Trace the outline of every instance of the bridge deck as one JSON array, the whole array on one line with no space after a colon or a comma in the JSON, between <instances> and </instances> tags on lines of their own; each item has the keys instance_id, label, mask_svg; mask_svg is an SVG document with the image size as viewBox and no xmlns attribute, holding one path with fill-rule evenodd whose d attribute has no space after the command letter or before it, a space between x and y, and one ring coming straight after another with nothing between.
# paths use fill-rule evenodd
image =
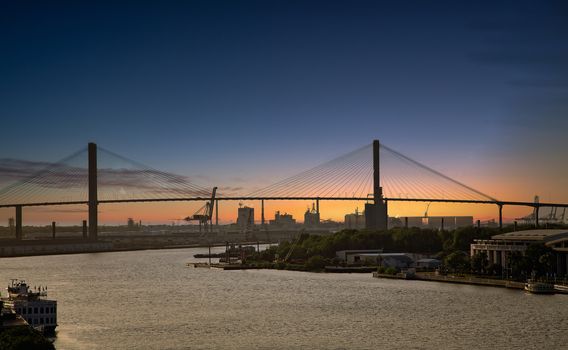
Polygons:
<instances>
[{"instance_id":1,"label":"bridge deck","mask_svg":"<svg viewBox=\"0 0 568 350\"><path fill-rule=\"evenodd\" d=\"M452 203L475 204L488 204L506 206L553 207L568 208L568 203L544 203L505 201L475 200L441 199L427 198L384 198L385 201L391 202L429 202ZM372 201L372 197L257 197L236 196L232 197L219 197L215 200L222 201L271 200L294 200L325 201L329 200L334 201ZM130 199L108 200L99 200L98 204L134 203L153 202L171 202L194 201L210 201L209 197L189 197L185 198L150 198ZM6 204L1 204L0 208L14 207L19 206L23 207L38 206L77 205L87 205L89 201L68 201L66 202L52 202L30 203Z\"/></svg>"}]
</instances>

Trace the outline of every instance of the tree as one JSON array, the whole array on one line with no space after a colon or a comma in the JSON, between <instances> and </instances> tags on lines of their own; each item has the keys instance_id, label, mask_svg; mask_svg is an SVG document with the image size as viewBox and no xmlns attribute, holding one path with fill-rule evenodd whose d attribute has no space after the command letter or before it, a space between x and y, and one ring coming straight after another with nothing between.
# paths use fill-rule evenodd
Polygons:
<instances>
[{"instance_id":1,"label":"tree","mask_svg":"<svg viewBox=\"0 0 568 350\"><path fill-rule=\"evenodd\" d=\"M489 263L487 255L488 254L484 251L480 251L482 252L477 252L471 259L471 268L474 273L481 274L487 273Z\"/></svg>"},{"instance_id":2,"label":"tree","mask_svg":"<svg viewBox=\"0 0 568 350\"><path fill-rule=\"evenodd\" d=\"M447 256L444 260L445 265L451 270L455 272L465 272L468 268L469 263L467 256L464 252L460 251L454 251Z\"/></svg>"},{"instance_id":3,"label":"tree","mask_svg":"<svg viewBox=\"0 0 568 350\"><path fill-rule=\"evenodd\" d=\"M317 256L313 256L308 259L305 265L309 270L320 270L324 268L326 264L326 262L325 258L320 255L315 255Z\"/></svg>"},{"instance_id":4,"label":"tree","mask_svg":"<svg viewBox=\"0 0 568 350\"><path fill-rule=\"evenodd\" d=\"M462 227L464 228L459 228L453 231L451 235L451 242L445 242L444 247L450 248L455 250L468 251L471 243L473 243L474 239L487 239L494 235L495 231L490 228L483 228L479 229L475 227Z\"/></svg>"},{"instance_id":5,"label":"tree","mask_svg":"<svg viewBox=\"0 0 568 350\"><path fill-rule=\"evenodd\" d=\"M540 277L545 275L553 270L554 264L554 251L550 248L543 244L539 243L537 244L532 244L528 246L525 252L525 255L528 261L528 269L527 274L532 274L536 277Z\"/></svg>"},{"instance_id":6,"label":"tree","mask_svg":"<svg viewBox=\"0 0 568 350\"><path fill-rule=\"evenodd\" d=\"M514 279L521 279L525 278L530 272L530 264L527 258L519 251L512 251L507 257L507 265L510 269L511 275Z\"/></svg>"},{"instance_id":7,"label":"tree","mask_svg":"<svg viewBox=\"0 0 568 350\"><path fill-rule=\"evenodd\" d=\"M50 342L38 332L28 327L13 327L0 331L0 349L7 350L54 350L55 348L51 342Z\"/></svg>"},{"instance_id":8,"label":"tree","mask_svg":"<svg viewBox=\"0 0 568 350\"><path fill-rule=\"evenodd\" d=\"M486 272L487 274L495 276L498 276L502 274L503 267L499 264L490 263L487 267Z\"/></svg>"}]
</instances>

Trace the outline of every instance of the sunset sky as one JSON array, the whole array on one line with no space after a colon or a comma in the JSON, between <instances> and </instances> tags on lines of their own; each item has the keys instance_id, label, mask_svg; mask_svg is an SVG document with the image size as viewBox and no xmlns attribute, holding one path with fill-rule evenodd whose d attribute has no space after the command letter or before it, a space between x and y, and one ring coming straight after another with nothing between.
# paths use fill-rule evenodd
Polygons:
<instances>
[{"instance_id":1,"label":"sunset sky","mask_svg":"<svg viewBox=\"0 0 568 350\"><path fill-rule=\"evenodd\" d=\"M544 202L568 202L568 4L564 1L436 1L271 1L171 1L165 2L111 1L13 1L0 3L0 116L2 121L0 143L0 189L17 180L13 166L57 161L93 142L156 169L188 177L202 187L261 188L380 139L386 145L488 195L503 200L530 201L538 194ZM147 222L166 222L192 214L202 203L101 205L101 222L125 224L127 216ZM53 207L25 211L25 223L80 222L85 216L84 208ZM431 204L429 215L466 214L485 220L497 216L497 207ZM365 203L322 203L322 218L340 219ZM271 220L275 210L291 212L300 219L309 203L276 202L267 204L266 217ZM390 206L391 216L423 215L427 203ZM238 202L221 204L221 222L234 221ZM505 217L511 219L529 213L529 208L505 208ZM5 225L13 210L0 208L0 225ZM243 203L255 207L256 219L260 221L260 203Z\"/></svg>"}]
</instances>

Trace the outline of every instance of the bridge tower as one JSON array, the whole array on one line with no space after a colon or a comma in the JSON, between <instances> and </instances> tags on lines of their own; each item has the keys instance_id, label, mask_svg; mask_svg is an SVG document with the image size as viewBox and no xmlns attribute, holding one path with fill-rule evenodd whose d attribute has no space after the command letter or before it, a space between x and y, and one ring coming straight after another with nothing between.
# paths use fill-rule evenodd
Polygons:
<instances>
[{"instance_id":1,"label":"bridge tower","mask_svg":"<svg viewBox=\"0 0 568 350\"><path fill-rule=\"evenodd\" d=\"M379 140L374 140L373 143L373 203L365 203L365 216L366 228L378 230L386 230L388 226L387 202L383 199L382 188L380 185L380 144Z\"/></svg>"},{"instance_id":2,"label":"bridge tower","mask_svg":"<svg viewBox=\"0 0 568 350\"><path fill-rule=\"evenodd\" d=\"M98 200L97 177L97 145L94 143L89 143L88 146L88 221L89 239L93 240L97 240L98 224Z\"/></svg>"}]
</instances>

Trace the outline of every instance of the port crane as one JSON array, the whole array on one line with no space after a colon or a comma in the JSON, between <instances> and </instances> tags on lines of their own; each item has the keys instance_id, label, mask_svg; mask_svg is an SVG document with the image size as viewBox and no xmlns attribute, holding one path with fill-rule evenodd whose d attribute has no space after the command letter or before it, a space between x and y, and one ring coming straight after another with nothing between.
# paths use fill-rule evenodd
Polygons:
<instances>
[{"instance_id":1,"label":"port crane","mask_svg":"<svg viewBox=\"0 0 568 350\"><path fill-rule=\"evenodd\" d=\"M557 207L551 207L549 213L541 216L540 221L547 223L558 223L562 224L565 223L566 213L566 207L563 210L561 214ZM514 219L520 221L525 224L534 224L536 219L536 206L532 213L525 216ZM534 204L539 204L539 196L534 196Z\"/></svg>"},{"instance_id":2,"label":"port crane","mask_svg":"<svg viewBox=\"0 0 568 350\"><path fill-rule=\"evenodd\" d=\"M206 202L205 205L200 208L191 216L184 218L184 220L189 222L194 221L198 221L199 225L199 232L202 232L202 226L205 232L212 231L212 215L215 204L215 199L217 187L213 187L212 194L210 202Z\"/></svg>"},{"instance_id":3,"label":"port crane","mask_svg":"<svg viewBox=\"0 0 568 350\"><path fill-rule=\"evenodd\" d=\"M429 202L426 207L425 213L424 214L424 218L428 218L428 211L431 204L431 202Z\"/></svg>"},{"instance_id":4,"label":"port crane","mask_svg":"<svg viewBox=\"0 0 568 350\"><path fill-rule=\"evenodd\" d=\"M428 213L431 203L432 202L428 202L425 211L424 216L422 218L422 225L426 225L427 226L429 224Z\"/></svg>"}]
</instances>

